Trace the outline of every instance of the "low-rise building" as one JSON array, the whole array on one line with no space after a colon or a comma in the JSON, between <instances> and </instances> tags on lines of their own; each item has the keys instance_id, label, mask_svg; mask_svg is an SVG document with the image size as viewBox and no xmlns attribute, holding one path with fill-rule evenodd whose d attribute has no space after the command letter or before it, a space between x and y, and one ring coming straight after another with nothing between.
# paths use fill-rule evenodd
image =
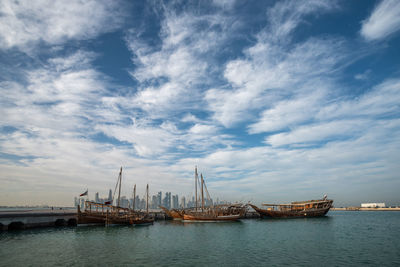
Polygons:
<instances>
[{"instance_id":1,"label":"low-rise building","mask_svg":"<svg viewBox=\"0 0 400 267\"><path fill-rule=\"evenodd\" d=\"M382 208L386 207L385 203L362 203L361 206L363 208Z\"/></svg>"}]
</instances>

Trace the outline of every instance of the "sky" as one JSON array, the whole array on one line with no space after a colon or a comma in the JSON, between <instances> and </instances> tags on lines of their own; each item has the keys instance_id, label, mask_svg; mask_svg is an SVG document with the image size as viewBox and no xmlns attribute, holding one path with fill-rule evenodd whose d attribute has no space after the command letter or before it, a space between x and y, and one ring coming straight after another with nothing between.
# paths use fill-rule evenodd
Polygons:
<instances>
[{"instance_id":1,"label":"sky","mask_svg":"<svg viewBox=\"0 0 400 267\"><path fill-rule=\"evenodd\" d=\"M91 199L97 191L101 197L107 197L109 188L114 188L121 165L123 169L122 194L130 196L135 183L139 194L143 196L148 182L151 194L161 191L191 197L194 193L194 167L203 174L211 197L234 202L283 202L321 198L325 193L338 206L359 205L364 202L384 202L388 205L400 205L400 0L371 1L243 1L225 0L203 1L128 1L119 0L77 1L47 0L19 1L1 0L0 8L0 205L73 205L73 198L88 189Z\"/></svg>"}]
</instances>

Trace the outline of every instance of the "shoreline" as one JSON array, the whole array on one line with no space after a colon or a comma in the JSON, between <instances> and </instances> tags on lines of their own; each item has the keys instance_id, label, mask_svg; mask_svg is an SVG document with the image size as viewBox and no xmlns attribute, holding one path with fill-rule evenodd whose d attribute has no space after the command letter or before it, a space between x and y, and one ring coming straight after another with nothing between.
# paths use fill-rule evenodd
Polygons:
<instances>
[{"instance_id":1,"label":"shoreline","mask_svg":"<svg viewBox=\"0 0 400 267\"><path fill-rule=\"evenodd\" d=\"M400 211L400 207L392 208L370 208L352 207L347 207L343 208L331 208L332 211Z\"/></svg>"}]
</instances>

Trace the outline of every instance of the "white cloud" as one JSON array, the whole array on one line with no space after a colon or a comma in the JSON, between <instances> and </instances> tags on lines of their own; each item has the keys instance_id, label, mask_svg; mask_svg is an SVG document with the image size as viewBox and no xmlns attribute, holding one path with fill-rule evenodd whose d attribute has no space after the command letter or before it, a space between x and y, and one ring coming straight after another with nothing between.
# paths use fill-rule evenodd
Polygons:
<instances>
[{"instance_id":1,"label":"white cloud","mask_svg":"<svg viewBox=\"0 0 400 267\"><path fill-rule=\"evenodd\" d=\"M354 120L349 121L336 121L324 123L320 123L315 125L307 125L292 129L290 132L277 134L270 136L265 141L273 146L292 145L300 145L304 144L313 145L319 144L319 142L324 141L335 140L345 138L354 138L358 137L359 133L364 130L372 121L362 122Z\"/></svg>"},{"instance_id":2,"label":"white cloud","mask_svg":"<svg viewBox=\"0 0 400 267\"><path fill-rule=\"evenodd\" d=\"M216 127L212 125L196 124L191 128L190 128L189 132L196 134L213 134L217 132L217 127Z\"/></svg>"},{"instance_id":3,"label":"white cloud","mask_svg":"<svg viewBox=\"0 0 400 267\"><path fill-rule=\"evenodd\" d=\"M236 1L234 0L212 0L212 3L217 6L220 7L227 9L232 9L236 3Z\"/></svg>"},{"instance_id":4,"label":"white cloud","mask_svg":"<svg viewBox=\"0 0 400 267\"><path fill-rule=\"evenodd\" d=\"M256 124L250 125L249 133L255 133L282 130L288 130L287 132L277 133L266 138L266 142L273 146L292 145L313 145L337 139L352 139L360 137L371 125L378 122L380 123L393 116L397 116L398 110L400 84L400 80L389 79L381 84L355 99L345 99L339 100L329 103L329 98L322 99L315 95L300 98L294 101L285 101L278 103L277 107L265 111L262 118Z\"/></svg>"},{"instance_id":5,"label":"white cloud","mask_svg":"<svg viewBox=\"0 0 400 267\"><path fill-rule=\"evenodd\" d=\"M387 37L396 32L400 29L400 2L396 0L382 0L374 9L370 17L363 21L361 30L361 34L365 39L369 41L382 39Z\"/></svg>"},{"instance_id":6,"label":"white cloud","mask_svg":"<svg viewBox=\"0 0 400 267\"><path fill-rule=\"evenodd\" d=\"M321 39L311 38L301 43L295 44L290 44L291 34L302 22L305 15L322 13L336 8L335 2L317 1L299 1L295 2L281 1L267 11L268 25L256 35L257 43L243 51L246 57L228 61L225 68L224 76L228 83L222 88L214 88L207 91L205 96L214 119L226 127L231 127L240 122L252 120L254 111L270 106L273 102L287 97L292 94L296 94L298 86L304 89L303 83L309 83L310 90L315 89L309 81L315 78L319 79L335 71L337 64L343 60L343 53L339 52L343 49L343 41L329 38Z\"/></svg>"},{"instance_id":7,"label":"white cloud","mask_svg":"<svg viewBox=\"0 0 400 267\"><path fill-rule=\"evenodd\" d=\"M305 91L318 91L321 85L331 83L328 75L335 71L339 62L345 58L345 54L341 53L344 45L341 40L327 40L311 39L294 46L290 51L285 51L286 47L276 46L269 43L258 43L246 51L247 59L231 61L226 66L225 77L232 86L234 90L222 89L212 89L206 92L206 96L210 110L214 112L214 118L226 127L230 127L241 121L246 121L255 110L267 107L274 102Z\"/></svg>"},{"instance_id":8,"label":"white cloud","mask_svg":"<svg viewBox=\"0 0 400 267\"><path fill-rule=\"evenodd\" d=\"M122 141L124 141L132 144L139 156L147 157L152 156L159 157L169 149L174 146L179 138L180 133L175 126L168 123L164 123L160 126L154 126L142 125L136 123L132 125L100 125L96 126L96 129L101 131L110 136Z\"/></svg>"},{"instance_id":9,"label":"white cloud","mask_svg":"<svg viewBox=\"0 0 400 267\"><path fill-rule=\"evenodd\" d=\"M2 125L8 125L20 128L51 129L55 131L63 129L68 131L73 130L81 124L83 124L84 118L90 117L97 105L99 100L99 96L104 92L106 83L102 75L85 64L80 65L83 58L88 61L94 55L80 51L67 57L64 61L59 58L52 59L44 67L33 70L27 72L25 77L26 83L24 84L9 82L4 82L0 85L3 96L1 100L2 104L1 110L4 115L0 120Z\"/></svg>"},{"instance_id":10,"label":"white cloud","mask_svg":"<svg viewBox=\"0 0 400 267\"><path fill-rule=\"evenodd\" d=\"M190 113L187 114L183 117L181 121L184 122L192 122L196 123L200 121L197 117Z\"/></svg>"},{"instance_id":11,"label":"white cloud","mask_svg":"<svg viewBox=\"0 0 400 267\"><path fill-rule=\"evenodd\" d=\"M0 17L0 48L5 49L13 47L19 47L25 49L29 49L30 45L42 41L49 44L59 44L69 39L89 39L101 33L109 31L116 28L119 24L123 16L122 10L119 6L119 2L115 1L63 1L40 0L30 1L18 1L6 0L0 2L0 9L3 13Z\"/></svg>"},{"instance_id":12,"label":"white cloud","mask_svg":"<svg viewBox=\"0 0 400 267\"><path fill-rule=\"evenodd\" d=\"M319 110L325 101L323 93L316 90L313 94L304 96L294 99L281 101L276 104L270 109L265 110L261 115L259 121L248 126L250 135L251 134L276 131L295 126L311 119Z\"/></svg>"},{"instance_id":13,"label":"white cloud","mask_svg":"<svg viewBox=\"0 0 400 267\"><path fill-rule=\"evenodd\" d=\"M258 36L263 39L268 39L273 42L286 42L289 37L290 40L290 35L299 24L303 22L303 18L305 15L326 12L337 8L336 1L329 1L314 0L310 1L298 1L294 2L290 1L283 1L277 2L277 4L268 10L267 15L268 20L270 23L268 32L264 31Z\"/></svg>"},{"instance_id":14,"label":"white cloud","mask_svg":"<svg viewBox=\"0 0 400 267\"><path fill-rule=\"evenodd\" d=\"M317 120L325 120L343 118L351 118L364 117L374 119L378 119L383 116L391 116L398 114L400 98L400 79L388 79L370 90L354 99L344 99L341 101L336 101L328 105L323 106L316 115Z\"/></svg>"},{"instance_id":15,"label":"white cloud","mask_svg":"<svg viewBox=\"0 0 400 267\"><path fill-rule=\"evenodd\" d=\"M154 118L164 118L183 110L189 111L199 109L202 101L202 91L211 81L210 72L213 73L213 56L226 39L229 34L235 27L228 18L224 17L218 13L211 15L199 15L189 11L178 14L166 5L163 10L165 16L161 23L160 37L161 41L160 47L154 47L144 42L141 38L141 34L133 30L127 38L127 44L134 55L133 60L136 67L130 74L140 82L139 89L131 105L143 110L150 116Z\"/></svg>"},{"instance_id":16,"label":"white cloud","mask_svg":"<svg viewBox=\"0 0 400 267\"><path fill-rule=\"evenodd\" d=\"M371 75L371 69L369 69L367 70L362 73L357 74L353 77L357 80L368 80Z\"/></svg>"}]
</instances>

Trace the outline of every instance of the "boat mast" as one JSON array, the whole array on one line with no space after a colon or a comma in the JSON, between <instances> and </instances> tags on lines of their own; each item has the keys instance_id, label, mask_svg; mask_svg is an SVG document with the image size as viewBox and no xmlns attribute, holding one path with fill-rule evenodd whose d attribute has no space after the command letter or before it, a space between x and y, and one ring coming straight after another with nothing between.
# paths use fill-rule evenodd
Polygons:
<instances>
[{"instance_id":1,"label":"boat mast","mask_svg":"<svg viewBox=\"0 0 400 267\"><path fill-rule=\"evenodd\" d=\"M202 211L204 211L204 189L203 191L204 185L204 181L202 173L201 175L201 189L202 205Z\"/></svg>"},{"instance_id":2,"label":"boat mast","mask_svg":"<svg viewBox=\"0 0 400 267\"><path fill-rule=\"evenodd\" d=\"M197 211L198 204L197 195L197 183L198 183L197 181L198 179L197 166L195 166L195 210Z\"/></svg>"},{"instance_id":3,"label":"boat mast","mask_svg":"<svg viewBox=\"0 0 400 267\"><path fill-rule=\"evenodd\" d=\"M149 213L148 209L149 197L149 186L147 183L146 192L146 209L147 213Z\"/></svg>"},{"instance_id":4,"label":"boat mast","mask_svg":"<svg viewBox=\"0 0 400 267\"><path fill-rule=\"evenodd\" d=\"M135 206L136 196L136 184L134 185L133 194L134 194L133 199L133 212L135 210Z\"/></svg>"},{"instance_id":5,"label":"boat mast","mask_svg":"<svg viewBox=\"0 0 400 267\"><path fill-rule=\"evenodd\" d=\"M208 199L211 203L211 207L214 208L214 205L209 193L207 187L205 183L204 184L204 188L207 194L207 197Z\"/></svg>"},{"instance_id":6,"label":"boat mast","mask_svg":"<svg viewBox=\"0 0 400 267\"><path fill-rule=\"evenodd\" d=\"M122 167L121 165L119 176L119 187L118 198L117 207L120 207L120 195L121 187L122 171Z\"/></svg>"}]
</instances>

